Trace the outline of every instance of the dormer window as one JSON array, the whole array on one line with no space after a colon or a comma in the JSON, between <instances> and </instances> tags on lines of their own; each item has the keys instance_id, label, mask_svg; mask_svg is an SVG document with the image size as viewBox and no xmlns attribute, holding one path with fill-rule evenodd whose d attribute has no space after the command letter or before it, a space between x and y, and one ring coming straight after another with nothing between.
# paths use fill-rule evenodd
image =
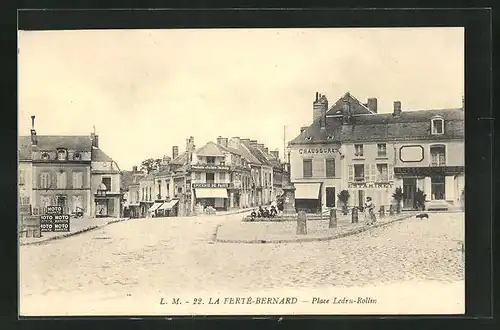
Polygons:
<instances>
[{"instance_id":1,"label":"dormer window","mask_svg":"<svg viewBox=\"0 0 500 330\"><path fill-rule=\"evenodd\" d=\"M76 160L81 160L81 154L79 152L75 152L73 156L73 159Z\"/></svg>"},{"instance_id":2,"label":"dormer window","mask_svg":"<svg viewBox=\"0 0 500 330\"><path fill-rule=\"evenodd\" d=\"M67 151L64 149L58 149L57 152L57 158L59 161L63 161L67 159Z\"/></svg>"},{"instance_id":3,"label":"dormer window","mask_svg":"<svg viewBox=\"0 0 500 330\"><path fill-rule=\"evenodd\" d=\"M41 156L42 160L49 160L49 158L50 158L48 153L43 153Z\"/></svg>"},{"instance_id":4,"label":"dormer window","mask_svg":"<svg viewBox=\"0 0 500 330\"><path fill-rule=\"evenodd\" d=\"M304 139L307 141L313 140L312 139L312 137L309 136Z\"/></svg>"},{"instance_id":5,"label":"dormer window","mask_svg":"<svg viewBox=\"0 0 500 330\"><path fill-rule=\"evenodd\" d=\"M333 136L329 136L328 135L327 140L333 140L334 137Z\"/></svg>"},{"instance_id":6,"label":"dormer window","mask_svg":"<svg viewBox=\"0 0 500 330\"><path fill-rule=\"evenodd\" d=\"M433 118L431 121L431 132L433 135L437 135L444 134L444 121L442 118L438 117L439 118Z\"/></svg>"}]
</instances>

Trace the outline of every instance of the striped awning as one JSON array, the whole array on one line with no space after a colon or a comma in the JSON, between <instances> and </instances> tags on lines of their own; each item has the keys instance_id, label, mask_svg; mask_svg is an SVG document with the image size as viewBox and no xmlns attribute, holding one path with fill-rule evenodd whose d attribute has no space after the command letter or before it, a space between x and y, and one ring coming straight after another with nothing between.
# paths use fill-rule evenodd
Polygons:
<instances>
[{"instance_id":1,"label":"striped awning","mask_svg":"<svg viewBox=\"0 0 500 330\"><path fill-rule=\"evenodd\" d=\"M161 205L158 209L159 210L171 210L178 202L177 198L168 202L166 202Z\"/></svg>"},{"instance_id":2,"label":"striped awning","mask_svg":"<svg viewBox=\"0 0 500 330\"><path fill-rule=\"evenodd\" d=\"M196 196L196 198L228 198L227 189L225 188L196 188L195 190Z\"/></svg>"},{"instance_id":3,"label":"striped awning","mask_svg":"<svg viewBox=\"0 0 500 330\"><path fill-rule=\"evenodd\" d=\"M319 194L321 186L321 183L294 183L295 189L296 187L295 194L295 199L319 199Z\"/></svg>"},{"instance_id":4,"label":"striped awning","mask_svg":"<svg viewBox=\"0 0 500 330\"><path fill-rule=\"evenodd\" d=\"M163 203L155 203L149 208L148 212L153 212L159 208Z\"/></svg>"}]
</instances>

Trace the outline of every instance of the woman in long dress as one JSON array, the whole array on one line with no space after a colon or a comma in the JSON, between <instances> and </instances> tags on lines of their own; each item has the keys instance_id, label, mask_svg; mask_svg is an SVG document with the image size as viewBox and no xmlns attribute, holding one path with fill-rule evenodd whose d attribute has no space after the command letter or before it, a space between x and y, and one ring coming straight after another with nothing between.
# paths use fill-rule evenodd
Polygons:
<instances>
[{"instance_id":1,"label":"woman in long dress","mask_svg":"<svg viewBox=\"0 0 500 330\"><path fill-rule=\"evenodd\" d=\"M373 202L371 197L367 197L366 200L364 207L365 219L367 225L369 225L374 224L372 223L376 221L375 213L374 212L375 206Z\"/></svg>"}]
</instances>

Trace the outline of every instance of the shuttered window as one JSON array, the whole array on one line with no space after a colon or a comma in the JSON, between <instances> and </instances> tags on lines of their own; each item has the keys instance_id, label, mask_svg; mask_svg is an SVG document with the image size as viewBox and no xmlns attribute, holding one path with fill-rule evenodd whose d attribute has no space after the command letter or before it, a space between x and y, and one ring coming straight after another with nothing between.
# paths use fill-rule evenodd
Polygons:
<instances>
[{"instance_id":1,"label":"shuttered window","mask_svg":"<svg viewBox=\"0 0 500 330\"><path fill-rule=\"evenodd\" d=\"M375 164L370 164L372 165L369 165L370 170L369 175L369 179L368 177L369 182L375 182L376 180L376 173L377 169Z\"/></svg>"},{"instance_id":2,"label":"shuttered window","mask_svg":"<svg viewBox=\"0 0 500 330\"><path fill-rule=\"evenodd\" d=\"M354 180L354 167L353 165L349 165L348 168L348 180L349 182L353 182Z\"/></svg>"},{"instance_id":3,"label":"shuttered window","mask_svg":"<svg viewBox=\"0 0 500 330\"><path fill-rule=\"evenodd\" d=\"M58 172L57 175L57 188L60 189L66 189L67 181L67 176L66 172Z\"/></svg>"},{"instance_id":4,"label":"shuttered window","mask_svg":"<svg viewBox=\"0 0 500 330\"><path fill-rule=\"evenodd\" d=\"M73 172L73 188L78 189L84 188L83 187L83 172Z\"/></svg>"},{"instance_id":5,"label":"shuttered window","mask_svg":"<svg viewBox=\"0 0 500 330\"><path fill-rule=\"evenodd\" d=\"M310 159L304 159L303 162L303 177L312 177L312 160Z\"/></svg>"},{"instance_id":6,"label":"shuttered window","mask_svg":"<svg viewBox=\"0 0 500 330\"><path fill-rule=\"evenodd\" d=\"M371 176L370 173L371 170L370 165L366 164L364 166L364 181L369 181Z\"/></svg>"},{"instance_id":7,"label":"shuttered window","mask_svg":"<svg viewBox=\"0 0 500 330\"><path fill-rule=\"evenodd\" d=\"M394 166L392 164L388 164L388 179L389 181L393 181L394 179Z\"/></svg>"},{"instance_id":8,"label":"shuttered window","mask_svg":"<svg viewBox=\"0 0 500 330\"><path fill-rule=\"evenodd\" d=\"M50 173L41 173L40 176L40 188L45 189L46 189L50 188L51 182Z\"/></svg>"},{"instance_id":9,"label":"shuttered window","mask_svg":"<svg viewBox=\"0 0 500 330\"><path fill-rule=\"evenodd\" d=\"M326 177L335 177L335 160L333 159L326 159L325 163L326 171Z\"/></svg>"}]
</instances>

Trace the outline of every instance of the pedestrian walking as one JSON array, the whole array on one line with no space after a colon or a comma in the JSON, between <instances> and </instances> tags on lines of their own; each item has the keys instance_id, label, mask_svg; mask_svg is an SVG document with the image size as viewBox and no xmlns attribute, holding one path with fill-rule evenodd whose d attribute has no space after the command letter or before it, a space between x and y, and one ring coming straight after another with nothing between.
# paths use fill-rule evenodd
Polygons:
<instances>
[{"instance_id":1,"label":"pedestrian walking","mask_svg":"<svg viewBox=\"0 0 500 330\"><path fill-rule=\"evenodd\" d=\"M364 211L366 224L369 225L373 224L376 220L376 216L374 211L375 207L371 197L367 197L364 206Z\"/></svg>"}]
</instances>

